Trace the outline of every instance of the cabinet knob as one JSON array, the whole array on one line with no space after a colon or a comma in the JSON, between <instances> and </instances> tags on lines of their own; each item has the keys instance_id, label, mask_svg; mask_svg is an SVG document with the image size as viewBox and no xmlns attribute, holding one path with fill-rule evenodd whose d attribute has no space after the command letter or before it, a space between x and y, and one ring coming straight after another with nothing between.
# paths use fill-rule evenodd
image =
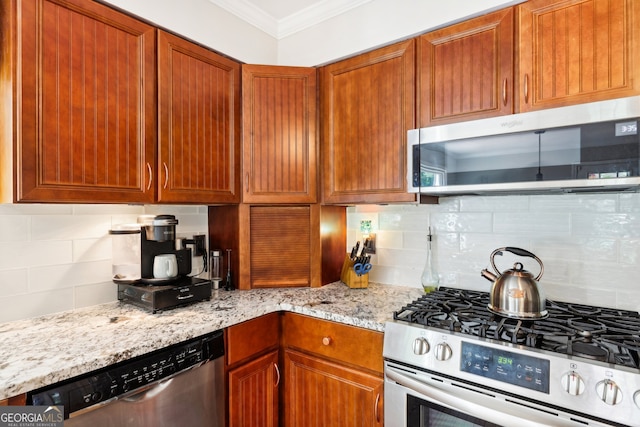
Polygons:
<instances>
[{"instance_id":1,"label":"cabinet knob","mask_svg":"<svg viewBox=\"0 0 640 427\"><path fill-rule=\"evenodd\" d=\"M326 336L322 338L322 344L326 346L330 345L332 342L332 338L328 336Z\"/></svg>"}]
</instances>

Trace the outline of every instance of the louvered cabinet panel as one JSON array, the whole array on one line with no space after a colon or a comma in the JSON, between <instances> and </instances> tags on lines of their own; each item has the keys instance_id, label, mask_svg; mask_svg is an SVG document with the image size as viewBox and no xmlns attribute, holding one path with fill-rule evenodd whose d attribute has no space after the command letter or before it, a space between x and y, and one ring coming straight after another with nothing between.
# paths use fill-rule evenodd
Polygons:
<instances>
[{"instance_id":1,"label":"louvered cabinet panel","mask_svg":"<svg viewBox=\"0 0 640 427\"><path fill-rule=\"evenodd\" d=\"M323 171L323 202L328 203L388 203L415 200L415 195L406 192L406 132L415 127L415 40L409 40L322 67L321 72L321 95Z\"/></svg>"},{"instance_id":2,"label":"louvered cabinet panel","mask_svg":"<svg viewBox=\"0 0 640 427\"><path fill-rule=\"evenodd\" d=\"M316 133L316 72L315 68L253 65L242 65L243 125L243 172L244 176L243 201L253 203L313 203L317 201L317 156Z\"/></svg>"},{"instance_id":3,"label":"louvered cabinet panel","mask_svg":"<svg viewBox=\"0 0 640 427\"><path fill-rule=\"evenodd\" d=\"M238 63L192 43L162 31L158 31L159 117L160 121L158 179L158 202L205 203L239 202L240 198L239 183L240 160L239 156L240 136L240 67Z\"/></svg>"},{"instance_id":4,"label":"louvered cabinet panel","mask_svg":"<svg viewBox=\"0 0 640 427\"><path fill-rule=\"evenodd\" d=\"M507 8L420 36L418 40L418 86L417 97L419 125L424 127L453 122L509 114L513 113L513 45L514 13L513 8Z\"/></svg>"},{"instance_id":5,"label":"louvered cabinet panel","mask_svg":"<svg viewBox=\"0 0 640 427\"><path fill-rule=\"evenodd\" d=\"M77 0L21 0L16 2L5 2L4 7L12 6L16 32L14 49L19 87L14 109L17 129L13 137L17 139L17 201L42 202L150 202L155 199L151 182L155 179L156 103L155 30L151 26L93 1Z\"/></svg>"},{"instance_id":6,"label":"louvered cabinet panel","mask_svg":"<svg viewBox=\"0 0 640 427\"><path fill-rule=\"evenodd\" d=\"M640 94L640 2L633 0L532 0L518 6L519 40L519 111L534 110Z\"/></svg>"},{"instance_id":7,"label":"louvered cabinet panel","mask_svg":"<svg viewBox=\"0 0 640 427\"><path fill-rule=\"evenodd\" d=\"M312 208L308 206L250 206L250 264L251 288L268 287L289 287L311 286L312 244L314 237L311 230L317 230L317 226L312 229Z\"/></svg>"}]
</instances>

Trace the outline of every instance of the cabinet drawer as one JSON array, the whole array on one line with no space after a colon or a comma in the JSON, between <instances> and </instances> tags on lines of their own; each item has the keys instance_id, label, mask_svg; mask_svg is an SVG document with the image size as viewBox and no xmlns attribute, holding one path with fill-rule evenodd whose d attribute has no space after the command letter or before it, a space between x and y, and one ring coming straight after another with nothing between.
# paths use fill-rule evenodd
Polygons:
<instances>
[{"instance_id":1,"label":"cabinet drawer","mask_svg":"<svg viewBox=\"0 0 640 427\"><path fill-rule=\"evenodd\" d=\"M279 313L272 313L267 315L232 326L227 329L227 365L232 365L238 362L260 353L270 348L279 346Z\"/></svg>"},{"instance_id":2,"label":"cabinet drawer","mask_svg":"<svg viewBox=\"0 0 640 427\"><path fill-rule=\"evenodd\" d=\"M340 361L359 366L379 373L383 372L382 348L383 344L383 334L379 332L295 314L288 313L284 314L283 332L283 346L295 348Z\"/></svg>"}]
</instances>

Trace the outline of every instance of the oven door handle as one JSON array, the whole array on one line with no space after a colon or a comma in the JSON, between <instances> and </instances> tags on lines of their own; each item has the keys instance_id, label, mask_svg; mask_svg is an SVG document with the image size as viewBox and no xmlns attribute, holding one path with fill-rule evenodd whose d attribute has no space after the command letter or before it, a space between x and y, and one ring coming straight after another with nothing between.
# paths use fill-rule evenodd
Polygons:
<instances>
[{"instance_id":1,"label":"oven door handle","mask_svg":"<svg viewBox=\"0 0 640 427\"><path fill-rule=\"evenodd\" d=\"M517 414L513 410L513 414L490 406L489 398L484 399L481 403L477 393L460 388L455 395L444 389L438 383L428 384L391 366L386 366L385 375L396 383L429 399L435 403L472 415L483 420L506 426L531 427L539 427L543 426L554 427L575 427L575 423L550 413L539 411L534 414L528 412L526 407L518 406Z\"/></svg>"}]
</instances>

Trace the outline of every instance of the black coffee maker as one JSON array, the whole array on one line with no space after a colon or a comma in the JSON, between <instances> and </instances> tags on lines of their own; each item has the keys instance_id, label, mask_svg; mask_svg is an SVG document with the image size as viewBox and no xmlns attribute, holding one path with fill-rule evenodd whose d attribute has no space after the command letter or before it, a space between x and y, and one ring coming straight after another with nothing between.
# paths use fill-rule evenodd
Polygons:
<instances>
[{"instance_id":1,"label":"black coffee maker","mask_svg":"<svg viewBox=\"0 0 640 427\"><path fill-rule=\"evenodd\" d=\"M164 283L179 279L190 274L192 267L192 257L190 248L176 248L176 226L178 222L174 215L143 215L138 217L138 223L141 227L141 281L144 283L154 284L159 282ZM154 277L154 261L157 255L174 254L177 262L177 277L168 279L166 278L159 279Z\"/></svg>"}]
</instances>

